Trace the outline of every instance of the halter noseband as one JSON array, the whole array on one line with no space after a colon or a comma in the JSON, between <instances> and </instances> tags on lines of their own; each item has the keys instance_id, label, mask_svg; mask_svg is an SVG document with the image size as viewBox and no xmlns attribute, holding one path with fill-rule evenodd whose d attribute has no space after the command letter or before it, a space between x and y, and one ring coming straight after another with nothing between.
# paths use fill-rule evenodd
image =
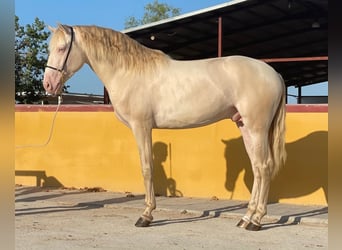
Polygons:
<instances>
[{"instance_id":1,"label":"halter noseband","mask_svg":"<svg viewBox=\"0 0 342 250\"><path fill-rule=\"evenodd\" d=\"M67 54L64 62L62 68L53 67L53 66L46 65L46 68L51 68L49 69L55 70L59 72L64 73L64 69L66 65L68 58L70 54L73 42L74 36L74 31L72 27L70 26L69 25L71 32L71 37L70 46L69 46Z\"/></svg>"}]
</instances>

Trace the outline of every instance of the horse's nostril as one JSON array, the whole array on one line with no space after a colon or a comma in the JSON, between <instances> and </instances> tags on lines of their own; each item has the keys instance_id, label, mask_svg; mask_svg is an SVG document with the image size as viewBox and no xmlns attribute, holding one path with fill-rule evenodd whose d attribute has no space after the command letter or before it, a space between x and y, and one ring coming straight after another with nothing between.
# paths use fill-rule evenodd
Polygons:
<instances>
[{"instance_id":1,"label":"horse's nostril","mask_svg":"<svg viewBox=\"0 0 342 250\"><path fill-rule=\"evenodd\" d=\"M51 84L48 82L44 82L44 86L45 90L49 91L51 88Z\"/></svg>"}]
</instances>

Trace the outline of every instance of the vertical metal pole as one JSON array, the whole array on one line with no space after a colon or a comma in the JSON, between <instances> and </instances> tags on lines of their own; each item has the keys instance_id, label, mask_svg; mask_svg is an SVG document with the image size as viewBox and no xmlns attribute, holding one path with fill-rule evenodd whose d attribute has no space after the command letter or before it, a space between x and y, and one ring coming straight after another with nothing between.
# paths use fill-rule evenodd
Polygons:
<instances>
[{"instance_id":1,"label":"vertical metal pole","mask_svg":"<svg viewBox=\"0 0 342 250\"><path fill-rule=\"evenodd\" d=\"M110 102L108 92L104 86L104 104L110 104Z\"/></svg>"},{"instance_id":2,"label":"vertical metal pole","mask_svg":"<svg viewBox=\"0 0 342 250\"><path fill-rule=\"evenodd\" d=\"M221 15L218 19L218 57L221 57L222 55L222 19Z\"/></svg>"},{"instance_id":3,"label":"vertical metal pole","mask_svg":"<svg viewBox=\"0 0 342 250\"><path fill-rule=\"evenodd\" d=\"M287 105L288 102L288 87L285 87L285 99Z\"/></svg>"},{"instance_id":4,"label":"vertical metal pole","mask_svg":"<svg viewBox=\"0 0 342 250\"><path fill-rule=\"evenodd\" d=\"M300 86L298 86L298 99L297 103L300 104L302 103L302 87Z\"/></svg>"}]
</instances>

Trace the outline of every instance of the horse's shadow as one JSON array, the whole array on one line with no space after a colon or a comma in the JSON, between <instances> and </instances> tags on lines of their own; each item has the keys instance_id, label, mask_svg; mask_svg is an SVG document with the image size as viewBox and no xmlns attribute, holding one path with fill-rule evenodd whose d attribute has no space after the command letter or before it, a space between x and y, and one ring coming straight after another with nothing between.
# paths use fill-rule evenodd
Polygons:
<instances>
[{"instance_id":1,"label":"horse's shadow","mask_svg":"<svg viewBox=\"0 0 342 250\"><path fill-rule=\"evenodd\" d=\"M230 206L208 210L203 210L202 214L191 217L181 218L169 219L152 221L151 226L164 226L170 224L188 223L190 222L206 220L214 218L220 217L222 213L229 212L242 209L247 208L247 203L241 203L241 204Z\"/></svg>"},{"instance_id":2,"label":"horse's shadow","mask_svg":"<svg viewBox=\"0 0 342 250\"><path fill-rule=\"evenodd\" d=\"M188 223L198 221L202 221L215 218L220 217L222 213L227 212L233 212L234 210L238 210L247 208L248 203L242 203L237 205L220 208L216 208L211 210L207 210L203 211L201 215L191 217L159 220L156 220L151 223L151 226L155 227L156 226L163 226L173 224ZM267 230L278 227L291 226L300 224L303 218L310 217L317 215L324 214L328 213L328 207L324 207L319 209L293 214L284 215L280 217L278 221L266 223L263 223L261 230Z\"/></svg>"},{"instance_id":3,"label":"horse's shadow","mask_svg":"<svg viewBox=\"0 0 342 250\"><path fill-rule=\"evenodd\" d=\"M287 226L296 225L300 224L303 218L307 217L311 217L317 215L324 214L328 213L328 207L323 207L325 208L322 208L306 212L294 214L286 215L280 217L278 221L270 223L264 223L262 229L260 230L266 230L271 229L276 227ZM291 217L294 218L290 221L292 222L289 222Z\"/></svg>"},{"instance_id":4,"label":"horse's shadow","mask_svg":"<svg viewBox=\"0 0 342 250\"><path fill-rule=\"evenodd\" d=\"M269 195L269 202L279 202L280 199L287 198L295 198L310 194L321 188L323 189L326 201L328 204L328 169L327 171L328 155L327 147L328 141L328 132L323 131L314 132L294 142L286 143L287 157L286 164L272 182ZM253 175L251 165L247 153L241 155L241 152L245 151L242 137L225 141L223 141L226 147L224 155L226 159L226 181L225 186L228 191L234 192L237 178L241 171L245 171L243 180L250 193L253 185Z\"/></svg>"}]
</instances>

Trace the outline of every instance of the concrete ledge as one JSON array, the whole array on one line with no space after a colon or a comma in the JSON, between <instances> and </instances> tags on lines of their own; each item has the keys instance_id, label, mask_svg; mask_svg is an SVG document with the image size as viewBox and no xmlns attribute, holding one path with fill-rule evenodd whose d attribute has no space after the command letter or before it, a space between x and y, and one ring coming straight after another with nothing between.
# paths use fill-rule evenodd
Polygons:
<instances>
[{"instance_id":1,"label":"concrete ledge","mask_svg":"<svg viewBox=\"0 0 342 250\"><path fill-rule=\"evenodd\" d=\"M62 104L59 109L60 112L113 112L114 110L113 105L64 105ZM328 104L297 104L295 105L286 105L287 112L328 112ZM19 104L15 106L15 112L51 112L56 111L57 105L27 105Z\"/></svg>"}]
</instances>

